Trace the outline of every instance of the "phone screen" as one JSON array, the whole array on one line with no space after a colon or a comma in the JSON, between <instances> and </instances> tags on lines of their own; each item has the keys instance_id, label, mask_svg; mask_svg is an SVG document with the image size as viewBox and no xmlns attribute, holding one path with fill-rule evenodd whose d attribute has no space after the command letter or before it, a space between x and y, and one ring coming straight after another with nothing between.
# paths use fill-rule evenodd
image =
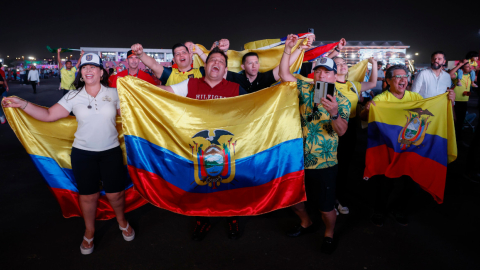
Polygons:
<instances>
[{"instance_id":1,"label":"phone screen","mask_svg":"<svg viewBox=\"0 0 480 270\"><path fill-rule=\"evenodd\" d=\"M330 96L334 97L335 85L335 84L328 83L327 86L328 84L327 89L327 95L332 95Z\"/></svg>"}]
</instances>

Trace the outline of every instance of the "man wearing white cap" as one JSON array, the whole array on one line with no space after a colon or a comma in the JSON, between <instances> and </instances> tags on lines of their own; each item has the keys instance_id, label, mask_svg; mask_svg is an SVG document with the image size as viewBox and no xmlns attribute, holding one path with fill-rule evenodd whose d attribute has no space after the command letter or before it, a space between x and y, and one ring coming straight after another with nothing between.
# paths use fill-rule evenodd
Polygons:
<instances>
[{"instance_id":1,"label":"man wearing white cap","mask_svg":"<svg viewBox=\"0 0 480 270\"><path fill-rule=\"evenodd\" d=\"M335 204L335 182L338 170L337 161L337 155L338 137L343 135L347 131L351 104L343 94L335 89L333 94L316 101L314 85L318 82L324 82L335 85L337 68L335 62L329 58L318 58L314 68L314 84L299 80L290 73L289 64L291 51L299 38L295 35L289 35L285 44L285 50L280 65L279 75L283 82L297 82L297 88L299 92L301 122L304 141L305 186L309 203L313 203L320 211L326 227L322 244L321 251L328 254L332 253L336 247L333 236L336 219ZM291 237L296 237L308 233L315 232L318 226L312 222L305 208L304 202L291 207L301 219L301 223L286 233Z\"/></svg>"}]
</instances>

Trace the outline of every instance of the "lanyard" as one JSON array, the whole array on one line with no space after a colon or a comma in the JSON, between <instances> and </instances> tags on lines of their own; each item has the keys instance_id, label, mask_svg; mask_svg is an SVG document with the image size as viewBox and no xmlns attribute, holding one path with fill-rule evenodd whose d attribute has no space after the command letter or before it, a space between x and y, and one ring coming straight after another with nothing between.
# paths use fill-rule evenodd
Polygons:
<instances>
[{"instance_id":1,"label":"lanyard","mask_svg":"<svg viewBox=\"0 0 480 270\"><path fill-rule=\"evenodd\" d=\"M141 69L137 70L137 74L134 76L138 78L139 70ZM133 76L131 75L130 74L129 69L128 71L128 75Z\"/></svg>"}]
</instances>

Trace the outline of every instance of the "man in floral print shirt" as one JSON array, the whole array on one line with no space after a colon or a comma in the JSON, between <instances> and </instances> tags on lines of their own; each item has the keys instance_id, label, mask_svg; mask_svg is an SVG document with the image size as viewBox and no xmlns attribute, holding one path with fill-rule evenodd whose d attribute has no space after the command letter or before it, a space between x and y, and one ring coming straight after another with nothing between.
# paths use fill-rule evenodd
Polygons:
<instances>
[{"instance_id":1,"label":"man in floral print shirt","mask_svg":"<svg viewBox=\"0 0 480 270\"><path fill-rule=\"evenodd\" d=\"M338 136L342 136L347 130L351 104L347 98L335 89L335 98L327 94L327 98L322 98L319 104L314 103L314 85L304 81L296 79L289 71L289 63L291 51L299 38L294 35L289 35L285 44L285 50L280 65L279 75L283 82L296 82L299 93L299 100L304 146L305 185L308 202L314 204L320 211L326 227L322 244L321 251L328 254L332 253L335 248L335 243L333 238L336 219L336 213L334 209L335 201L335 182L338 170L337 159ZM316 62L314 70L314 82L321 81L335 84L336 79L335 75L337 69L334 60L327 58L319 58ZM287 235L293 237L316 231L318 226L312 222L305 208L304 202L291 207L301 219L301 223L288 232Z\"/></svg>"}]
</instances>

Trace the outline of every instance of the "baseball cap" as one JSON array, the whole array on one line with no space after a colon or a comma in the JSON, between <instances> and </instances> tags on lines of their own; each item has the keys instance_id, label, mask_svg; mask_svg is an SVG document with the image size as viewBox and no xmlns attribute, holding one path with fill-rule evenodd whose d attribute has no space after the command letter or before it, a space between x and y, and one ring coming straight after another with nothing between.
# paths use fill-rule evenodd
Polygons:
<instances>
[{"instance_id":1,"label":"baseball cap","mask_svg":"<svg viewBox=\"0 0 480 270\"><path fill-rule=\"evenodd\" d=\"M316 60L314 70L318 68L319 67L324 67L328 70L331 71L333 70L336 74L337 72L337 68L336 64L332 59L324 57L321 57Z\"/></svg>"},{"instance_id":2,"label":"baseball cap","mask_svg":"<svg viewBox=\"0 0 480 270\"><path fill-rule=\"evenodd\" d=\"M132 50L129 50L127 53L127 58L131 58L129 57L134 56L137 54L134 54Z\"/></svg>"},{"instance_id":3,"label":"baseball cap","mask_svg":"<svg viewBox=\"0 0 480 270\"><path fill-rule=\"evenodd\" d=\"M102 60L97 54L93 53L87 53L86 55L85 53L81 59L81 63L79 67L80 68L85 65L93 65L99 67L103 67Z\"/></svg>"}]
</instances>

